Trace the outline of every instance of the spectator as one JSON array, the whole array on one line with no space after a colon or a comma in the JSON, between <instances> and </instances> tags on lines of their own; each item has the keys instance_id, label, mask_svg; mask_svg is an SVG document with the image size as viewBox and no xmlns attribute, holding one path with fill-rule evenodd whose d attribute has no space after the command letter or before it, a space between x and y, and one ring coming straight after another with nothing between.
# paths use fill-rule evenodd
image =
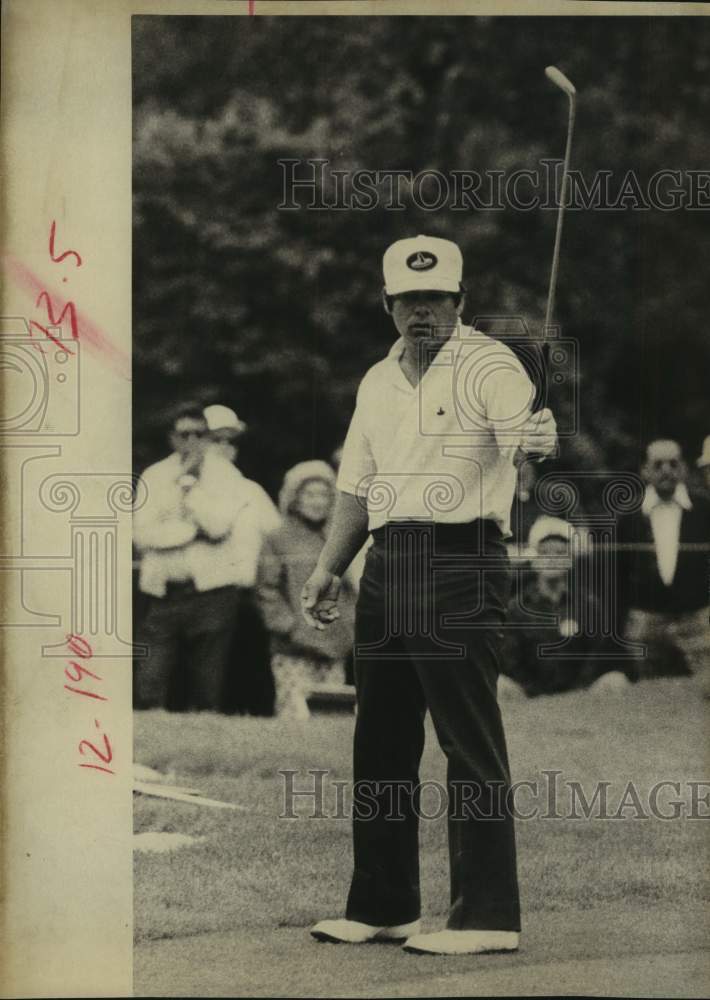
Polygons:
<instances>
[{"instance_id":1,"label":"spectator","mask_svg":"<svg viewBox=\"0 0 710 1000\"><path fill-rule=\"evenodd\" d=\"M589 686L603 674L610 672L626 673L613 658L613 652L601 631L601 618L596 597L585 590L579 565L573 561L572 540L576 533L569 523L556 517L541 516L532 524L527 547L532 558L532 572L524 585L520 601L511 600L509 625L504 629L504 651L502 673L518 683L529 697L556 693ZM553 649L543 652L542 647L564 642L557 655ZM577 550L584 548L577 537Z\"/></svg>"},{"instance_id":2,"label":"spectator","mask_svg":"<svg viewBox=\"0 0 710 1000\"><path fill-rule=\"evenodd\" d=\"M239 419L235 411L223 405L213 404L204 408L204 416L208 426L210 440L215 451L236 467L240 440L247 431L247 425ZM273 505L266 495L266 506L273 510Z\"/></svg>"},{"instance_id":3,"label":"spectator","mask_svg":"<svg viewBox=\"0 0 710 1000\"><path fill-rule=\"evenodd\" d=\"M641 473L646 483L645 497L640 511L619 517L617 535L621 548L619 560L619 594L622 616L625 620L625 637L632 641L652 643L662 636L678 645L684 652L691 670L698 675L707 694L710 651L710 627L708 623L708 553L710 549L710 501L700 496L690 497L686 485L687 472L680 446L673 440L656 440L649 444ZM652 657L639 662L640 677L657 676L656 659Z\"/></svg>"},{"instance_id":4,"label":"spectator","mask_svg":"<svg viewBox=\"0 0 710 1000\"><path fill-rule=\"evenodd\" d=\"M276 689L276 714L298 718L308 718L307 694L314 683L326 681L343 683L344 678L344 662L352 650L354 617L354 591L345 578L340 606L341 618L328 631L315 631L306 624L300 611L300 596L304 584L315 567L325 539L325 530L334 502L335 475L329 465L320 461L306 461L295 466L286 475L279 499L283 525L268 537L263 548L259 573L259 594L266 623L272 637L272 666Z\"/></svg>"},{"instance_id":5,"label":"spectator","mask_svg":"<svg viewBox=\"0 0 710 1000\"><path fill-rule=\"evenodd\" d=\"M710 495L710 436L707 436L704 440L702 453L696 462L696 466L700 470L703 477L708 495Z\"/></svg>"},{"instance_id":6,"label":"spectator","mask_svg":"<svg viewBox=\"0 0 710 1000\"><path fill-rule=\"evenodd\" d=\"M270 663L269 636L264 624L255 588L259 552L265 536L280 525L280 517L271 499L259 484L244 477L237 467L240 443L248 428L233 410L223 405L214 404L205 408L204 414L208 427L213 450L227 460L236 470L240 478L241 492L247 504L240 516L246 518L255 536L249 541L250 564L242 567L234 622L233 643L226 672L222 708L227 713L247 713L255 715L273 715L274 689Z\"/></svg>"},{"instance_id":7,"label":"spectator","mask_svg":"<svg viewBox=\"0 0 710 1000\"><path fill-rule=\"evenodd\" d=\"M148 658L137 660L135 676L135 699L137 708L171 707L171 685L182 680L188 705L197 709L220 710L224 679L230 652L240 587L252 586L259 544L250 503L253 492L245 489L243 477L220 455L209 447L208 426L201 407L192 403L179 407L171 424L170 441L174 453L144 471L147 500L133 515L134 542L142 557L139 585L149 604L136 641L148 647Z\"/></svg>"}]
</instances>

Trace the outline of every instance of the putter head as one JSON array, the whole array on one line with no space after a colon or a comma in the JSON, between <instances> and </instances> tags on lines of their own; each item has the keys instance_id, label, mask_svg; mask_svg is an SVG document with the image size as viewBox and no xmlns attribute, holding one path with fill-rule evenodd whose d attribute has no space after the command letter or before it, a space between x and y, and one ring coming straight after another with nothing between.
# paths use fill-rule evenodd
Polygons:
<instances>
[{"instance_id":1,"label":"putter head","mask_svg":"<svg viewBox=\"0 0 710 1000\"><path fill-rule=\"evenodd\" d=\"M545 68L545 75L557 86L566 93L571 100L576 94L576 89L570 80L555 66L549 66Z\"/></svg>"}]
</instances>

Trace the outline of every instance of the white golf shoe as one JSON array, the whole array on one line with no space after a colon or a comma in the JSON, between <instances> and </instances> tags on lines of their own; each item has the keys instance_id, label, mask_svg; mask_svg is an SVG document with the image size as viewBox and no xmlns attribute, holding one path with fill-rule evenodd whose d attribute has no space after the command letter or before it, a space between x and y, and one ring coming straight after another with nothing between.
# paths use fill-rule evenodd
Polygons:
<instances>
[{"instance_id":1,"label":"white golf shoe","mask_svg":"<svg viewBox=\"0 0 710 1000\"><path fill-rule=\"evenodd\" d=\"M446 929L438 932L413 935L406 940L403 949L411 953L449 955L460 954L480 954L492 952L515 952L519 946L519 932L506 931L460 930Z\"/></svg>"},{"instance_id":2,"label":"white golf shoe","mask_svg":"<svg viewBox=\"0 0 710 1000\"><path fill-rule=\"evenodd\" d=\"M414 935L418 935L420 928L420 920L401 925L387 926L371 925L357 921L342 918L340 919L328 919L321 921L312 927L310 933L316 940L335 943L362 944L370 942L383 941L402 942Z\"/></svg>"}]
</instances>

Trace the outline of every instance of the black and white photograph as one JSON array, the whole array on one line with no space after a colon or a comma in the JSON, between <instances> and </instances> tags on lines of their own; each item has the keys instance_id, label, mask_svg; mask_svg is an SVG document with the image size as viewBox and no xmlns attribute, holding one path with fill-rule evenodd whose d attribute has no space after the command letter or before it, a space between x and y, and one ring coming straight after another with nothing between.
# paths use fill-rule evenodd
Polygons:
<instances>
[{"instance_id":1,"label":"black and white photograph","mask_svg":"<svg viewBox=\"0 0 710 1000\"><path fill-rule=\"evenodd\" d=\"M132 448L131 575L132 629L102 655L89 614L65 629L80 695L91 702L93 769L114 774L101 702L109 697L100 655L121 656L132 681L132 801L134 995L228 997L707 996L710 649L710 347L706 261L710 255L710 22L690 10L590 14L589 3L508 16L469 6L285 4L253 0L218 13L132 13L130 20L130 192L131 413L115 415ZM92 258L52 208L48 258L66 286ZM76 319L84 350L115 364L102 331L66 307L58 319L50 313L29 332L60 344L51 330ZM45 507L59 510L60 489L49 484ZM17 263L15 283L39 292Z\"/></svg>"},{"instance_id":2,"label":"black and white photograph","mask_svg":"<svg viewBox=\"0 0 710 1000\"><path fill-rule=\"evenodd\" d=\"M710 34L704 19L656 17L257 17L133 17L133 456L143 486L134 513L135 661L135 989L147 995L257 996L707 995L707 795L707 713L710 684L708 593L710 428L706 256L710 251Z\"/></svg>"}]
</instances>

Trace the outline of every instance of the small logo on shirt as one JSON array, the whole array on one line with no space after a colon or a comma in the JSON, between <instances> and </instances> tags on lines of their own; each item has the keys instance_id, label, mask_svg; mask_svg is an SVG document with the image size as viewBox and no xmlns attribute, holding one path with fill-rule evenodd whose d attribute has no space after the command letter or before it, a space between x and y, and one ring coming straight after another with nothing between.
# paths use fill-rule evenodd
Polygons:
<instances>
[{"instance_id":1,"label":"small logo on shirt","mask_svg":"<svg viewBox=\"0 0 710 1000\"><path fill-rule=\"evenodd\" d=\"M412 254L407 258L406 263L409 268L416 271L426 271L435 267L438 262L438 258L432 253L428 251L419 251Z\"/></svg>"},{"instance_id":2,"label":"small logo on shirt","mask_svg":"<svg viewBox=\"0 0 710 1000\"><path fill-rule=\"evenodd\" d=\"M440 406L436 412L437 415L443 415L445 414L445 410Z\"/></svg>"}]
</instances>

